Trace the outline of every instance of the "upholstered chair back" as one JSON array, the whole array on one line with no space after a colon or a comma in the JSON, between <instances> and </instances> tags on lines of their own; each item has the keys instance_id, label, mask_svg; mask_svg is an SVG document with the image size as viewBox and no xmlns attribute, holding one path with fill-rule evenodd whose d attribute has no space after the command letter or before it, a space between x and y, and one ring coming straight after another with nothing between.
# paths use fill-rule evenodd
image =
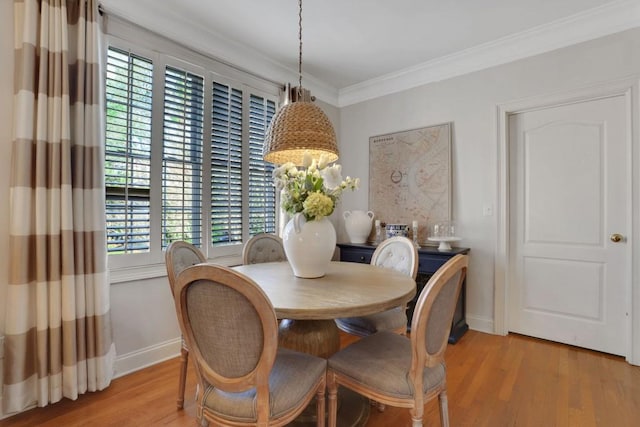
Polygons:
<instances>
[{"instance_id":1,"label":"upholstered chair back","mask_svg":"<svg viewBox=\"0 0 640 427\"><path fill-rule=\"evenodd\" d=\"M179 303L179 318L188 342L191 353L197 353L196 359L206 363L199 363L199 371L206 383L227 392L238 392L247 390L259 384L267 388L268 373L275 359L277 347L277 322L275 313L267 297L259 287L249 279L230 269L220 266L203 264L188 268L178 279L176 298L180 298Z\"/></svg>"},{"instance_id":2,"label":"upholstered chair back","mask_svg":"<svg viewBox=\"0 0 640 427\"><path fill-rule=\"evenodd\" d=\"M247 296L221 283L210 280L198 280L190 285L186 292L186 302L193 333L193 338L201 351L204 359L211 368L222 377L237 378L251 374L256 368L262 356L265 342L262 322L260 316ZM266 319L270 322L276 322L274 314L273 319Z\"/></svg>"},{"instance_id":3,"label":"upholstered chair back","mask_svg":"<svg viewBox=\"0 0 640 427\"><path fill-rule=\"evenodd\" d=\"M270 262L287 261L282 240L279 236L268 233L261 233L252 237L245 245L243 249L243 264L253 264Z\"/></svg>"},{"instance_id":4,"label":"upholstered chair back","mask_svg":"<svg viewBox=\"0 0 640 427\"><path fill-rule=\"evenodd\" d=\"M405 237L397 236L385 240L377 247L372 256L371 260L371 264L395 270L415 279L417 275L418 267L418 254L417 249L411 240Z\"/></svg>"},{"instance_id":5,"label":"upholstered chair back","mask_svg":"<svg viewBox=\"0 0 640 427\"><path fill-rule=\"evenodd\" d=\"M174 293L175 281L176 277L186 268L201 263L206 262L206 258L202 252L195 246L185 241L173 241L167 248L165 254L165 261L168 278L172 293Z\"/></svg>"}]
</instances>

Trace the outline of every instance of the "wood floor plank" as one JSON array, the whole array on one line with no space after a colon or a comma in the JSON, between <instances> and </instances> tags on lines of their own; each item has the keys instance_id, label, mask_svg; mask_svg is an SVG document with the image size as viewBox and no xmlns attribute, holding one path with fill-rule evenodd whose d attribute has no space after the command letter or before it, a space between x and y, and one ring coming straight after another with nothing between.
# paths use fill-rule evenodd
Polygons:
<instances>
[{"instance_id":1,"label":"wood floor plank","mask_svg":"<svg viewBox=\"0 0 640 427\"><path fill-rule=\"evenodd\" d=\"M450 419L452 427L534 427L545 426L568 427L636 427L640 418L640 367L629 365L623 358L518 335L498 336L469 331L457 344L448 346L446 357ZM191 362L188 374L184 410L175 409L179 369L179 357L115 380L105 391L82 395L75 402L67 399L44 408L38 408L0 421L0 427L41 427L110 426L116 427L143 426L196 426L194 401L196 380ZM373 407L366 427L400 427L412 425L407 409L388 407L381 414ZM424 426L440 426L437 400L425 404ZM358 338L342 334L341 345L346 345Z\"/></svg>"},{"instance_id":2,"label":"wood floor plank","mask_svg":"<svg viewBox=\"0 0 640 427\"><path fill-rule=\"evenodd\" d=\"M558 381L556 386L557 392L555 407L556 416L555 419L555 425L568 425L569 421L569 384L570 378L568 354L568 347L560 347L558 355Z\"/></svg>"}]
</instances>

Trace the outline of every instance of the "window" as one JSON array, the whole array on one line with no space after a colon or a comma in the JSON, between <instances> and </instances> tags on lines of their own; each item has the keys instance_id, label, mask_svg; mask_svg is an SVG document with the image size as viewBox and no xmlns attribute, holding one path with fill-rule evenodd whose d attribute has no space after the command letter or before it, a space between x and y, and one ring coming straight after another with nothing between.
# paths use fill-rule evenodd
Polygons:
<instances>
[{"instance_id":1,"label":"window","mask_svg":"<svg viewBox=\"0 0 640 427\"><path fill-rule=\"evenodd\" d=\"M186 240L201 248L210 258L240 255L243 242L259 232L276 232L276 194L271 182L273 166L262 161L262 146L268 125L276 110L277 86L270 91L260 90L231 78L222 77L205 61L201 64L186 63L171 57L151 52L140 53L110 45L107 50L106 99L106 150L105 163L108 253L120 260L143 256L148 264L164 262L162 252L173 240ZM124 261L116 265L135 264Z\"/></svg>"},{"instance_id":2,"label":"window","mask_svg":"<svg viewBox=\"0 0 640 427\"><path fill-rule=\"evenodd\" d=\"M242 92L214 81L213 88L211 154L212 204L211 208L212 240L214 246L241 242L243 227L243 186L242 173L243 165L242 161L243 99ZM249 102L249 153L248 205L249 221L249 234L253 235L263 232L274 232L276 227L275 216L275 193L271 184L273 166L262 161L262 147L268 125L275 112L275 102L251 94Z\"/></svg>"},{"instance_id":3,"label":"window","mask_svg":"<svg viewBox=\"0 0 640 427\"><path fill-rule=\"evenodd\" d=\"M212 198L211 203L212 243L216 245L242 242L242 112L243 108L241 91L219 83L213 83L212 99L211 162L211 176Z\"/></svg>"},{"instance_id":4,"label":"window","mask_svg":"<svg viewBox=\"0 0 640 427\"><path fill-rule=\"evenodd\" d=\"M171 67L167 67L164 82L163 146L162 165L162 246L164 250L172 241L179 240L188 241L197 246L202 248L202 190L204 95L204 81L202 77Z\"/></svg>"},{"instance_id":5,"label":"window","mask_svg":"<svg viewBox=\"0 0 640 427\"><path fill-rule=\"evenodd\" d=\"M151 146L152 80L153 67L151 61L116 49L108 49L106 88L106 112L105 183L106 187L107 243L109 253L132 253L149 251L150 235L150 182Z\"/></svg>"},{"instance_id":6,"label":"window","mask_svg":"<svg viewBox=\"0 0 640 427\"><path fill-rule=\"evenodd\" d=\"M250 163L249 168L249 208L250 234L254 235L263 232L273 232L276 228L276 205L275 192L273 191L272 180L273 165L262 160L263 150L263 142L266 136L267 127L275 113L275 103L258 96L251 95L250 99L249 148Z\"/></svg>"}]
</instances>

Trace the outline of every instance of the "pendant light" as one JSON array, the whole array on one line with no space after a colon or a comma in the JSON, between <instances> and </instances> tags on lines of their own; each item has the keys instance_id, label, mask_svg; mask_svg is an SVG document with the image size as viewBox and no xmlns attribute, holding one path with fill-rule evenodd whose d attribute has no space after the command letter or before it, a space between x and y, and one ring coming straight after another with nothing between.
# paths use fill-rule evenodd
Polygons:
<instances>
[{"instance_id":1,"label":"pendant light","mask_svg":"<svg viewBox=\"0 0 640 427\"><path fill-rule=\"evenodd\" d=\"M297 165L302 165L305 152L318 159L321 154L326 154L329 163L333 162L339 158L335 132L329 119L319 107L312 103L310 93L302 89L302 0L299 0L299 56L298 60L299 86L293 89L295 95L275 115L269 127L264 141L263 156L264 160L271 163L280 164L291 162ZM287 85L287 100L290 94Z\"/></svg>"}]
</instances>

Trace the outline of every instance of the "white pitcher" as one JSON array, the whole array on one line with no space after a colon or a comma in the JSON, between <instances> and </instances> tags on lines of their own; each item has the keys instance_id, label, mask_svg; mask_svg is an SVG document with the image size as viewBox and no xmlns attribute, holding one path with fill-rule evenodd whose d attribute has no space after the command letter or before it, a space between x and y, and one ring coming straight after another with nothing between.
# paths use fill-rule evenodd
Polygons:
<instances>
[{"instance_id":1,"label":"white pitcher","mask_svg":"<svg viewBox=\"0 0 640 427\"><path fill-rule=\"evenodd\" d=\"M370 233L373 221L374 214L371 210L366 212L359 210L355 210L351 211L344 211L343 215L345 222L345 227L351 243L366 243L368 237Z\"/></svg>"}]
</instances>

